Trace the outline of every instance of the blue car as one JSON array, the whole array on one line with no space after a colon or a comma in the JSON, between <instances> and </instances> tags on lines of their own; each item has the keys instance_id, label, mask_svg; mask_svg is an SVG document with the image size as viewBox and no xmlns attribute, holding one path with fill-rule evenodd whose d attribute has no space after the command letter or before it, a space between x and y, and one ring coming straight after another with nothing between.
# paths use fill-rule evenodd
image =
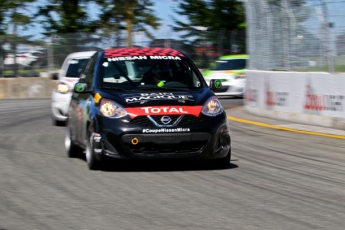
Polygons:
<instances>
[{"instance_id":1,"label":"blue car","mask_svg":"<svg viewBox=\"0 0 345 230\"><path fill-rule=\"evenodd\" d=\"M69 157L75 157L82 153L86 153L86 160L90 170L101 169L105 161L110 158L131 160L132 159L205 159L220 167L228 167L231 156L231 145L230 130L226 114L214 92L222 88L221 82L216 80L212 81L209 87L193 61L184 53L177 50L166 48L148 48L115 48L98 51L91 57L81 75L79 81L75 84L67 116L65 143L66 152Z\"/></svg>"}]
</instances>

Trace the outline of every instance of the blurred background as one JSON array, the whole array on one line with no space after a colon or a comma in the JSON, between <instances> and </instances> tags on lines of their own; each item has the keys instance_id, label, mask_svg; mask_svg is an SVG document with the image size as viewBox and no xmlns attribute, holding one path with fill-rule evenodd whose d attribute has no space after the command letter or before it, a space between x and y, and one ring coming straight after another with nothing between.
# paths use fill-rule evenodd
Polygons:
<instances>
[{"instance_id":1,"label":"blurred background","mask_svg":"<svg viewBox=\"0 0 345 230\"><path fill-rule=\"evenodd\" d=\"M194 60L200 69L205 69L219 56L231 54L250 54L248 69L264 70L341 72L345 72L345 0L174 0L83 0L0 0L0 77L6 78L15 77L29 77L48 76L59 70L65 57L72 52L102 49L112 47L131 47L136 46L169 47L184 51Z\"/></svg>"}]
</instances>

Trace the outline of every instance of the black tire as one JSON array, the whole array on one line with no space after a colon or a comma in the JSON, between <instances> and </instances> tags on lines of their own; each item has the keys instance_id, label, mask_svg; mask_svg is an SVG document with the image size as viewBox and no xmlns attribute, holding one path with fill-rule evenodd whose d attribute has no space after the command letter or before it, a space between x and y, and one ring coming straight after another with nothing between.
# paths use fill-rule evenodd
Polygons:
<instances>
[{"instance_id":1,"label":"black tire","mask_svg":"<svg viewBox=\"0 0 345 230\"><path fill-rule=\"evenodd\" d=\"M97 159L95 154L93 146L93 142L92 131L89 131L89 133L87 141L85 155L86 153L86 161L89 169L92 170L100 170L102 167L102 161Z\"/></svg>"},{"instance_id":2,"label":"black tire","mask_svg":"<svg viewBox=\"0 0 345 230\"><path fill-rule=\"evenodd\" d=\"M67 156L67 157L71 158L75 158L80 156L82 154L83 150L72 141L71 136L71 132L69 127L66 128L65 139L65 148Z\"/></svg>"},{"instance_id":3,"label":"black tire","mask_svg":"<svg viewBox=\"0 0 345 230\"><path fill-rule=\"evenodd\" d=\"M224 168L228 168L229 166L229 165L231 158L231 148L230 148L228 153L225 157L217 159L210 160L210 163L212 167L224 169Z\"/></svg>"},{"instance_id":4,"label":"black tire","mask_svg":"<svg viewBox=\"0 0 345 230\"><path fill-rule=\"evenodd\" d=\"M64 121L54 120L56 119L52 118L52 124L55 126L60 126L61 127L66 126L66 122Z\"/></svg>"}]
</instances>

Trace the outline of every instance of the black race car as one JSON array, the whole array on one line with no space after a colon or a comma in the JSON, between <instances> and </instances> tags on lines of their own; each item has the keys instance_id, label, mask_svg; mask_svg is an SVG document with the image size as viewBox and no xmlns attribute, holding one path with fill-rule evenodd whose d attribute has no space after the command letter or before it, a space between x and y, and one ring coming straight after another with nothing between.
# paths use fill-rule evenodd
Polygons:
<instances>
[{"instance_id":1,"label":"black race car","mask_svg":"<svg viewBox=\"0 0 345 230\"><path fill-rule=\"evenodd\" d=\"M79 80L75 85L68 113L65 141L66 152L69 157L75 157L85 151L87 163L90 169L99 169L107 158L134 159L207 159L218 167L226 167L229 163L231 156L231 146L230 131L226 114L222 107L220 102L213 92L221 89L221 82L213 79L209 88L198 69L189 57L181 51L165 48L114 48L96 52L91 58L82 72Z\"/></svg>"}]
</instances>

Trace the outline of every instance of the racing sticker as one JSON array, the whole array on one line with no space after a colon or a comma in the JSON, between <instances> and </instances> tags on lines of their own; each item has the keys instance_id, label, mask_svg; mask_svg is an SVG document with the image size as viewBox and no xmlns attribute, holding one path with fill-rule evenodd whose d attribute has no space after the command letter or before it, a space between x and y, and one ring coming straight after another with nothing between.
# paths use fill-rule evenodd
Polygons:
<instances>
[{"instance_id":1,"label":"racing sticker","mask_svg":"<svg viewBox=\"0 0 345 230\"><path fill-rule=\"evenodd\" d=\"M165 56L180 57L184 57L183 53L179 52L179 51L168 48L138 48L134 47L132 48L118 48L110 49L105 51L105 57L107 58L120 57L132 57L137 56L135 57L152 56L159 56L163 57Z\"/></svg>"},{"instance_id":2,"label":"racing sticker","mask_svg":"<svg viewBox=\"0 0 345 230\"><path fill-rule=\"evenodd\" d=\"M96 93L94 97L94 99L95 103L99 103L100 99L102 99L102 96L98 93Z\"/></svg>"},{"instance_id":3,"label":"racing sticker","mask_svg":"<svg viewBox=\"0 0 345 230\"><path fill-rule=\"evenodd\" d=\"M143 129L142 132L145 133L155 133L153 134L162 133L181 132L190 132L190 129L188 128L162 128L158 129Z\"/></svg>"},{"instance_id":4,"label":"racing sticker","mask_svg":"<svg viewBox=\"0 0 345 230\"><path fill-rule=\"evenodd\" d=\"M122 56L118 57L114 57L108 58L108 61L120 61L137 60L150 59L155 60L159 59L158 60L162 59L167 60L181 60L181 58L177 56Z\"/></svg>"},{"instance_id":5,"label":"racing sticker","mask_svg":"<svg viewBox=\"0 0 345 230\"><path fill-rule=\"evenodd\" d=\"M157 115L188 115L186 114L193 115L197 117L198 117L202 109L202 106L152 106L148 107L144 107L130 108L125 108L128 113L132 119L138 116Z\"/></svg>"},{"instance_id":6,"label":"racing sticker","mask_svg":"<svg viewBox=\"0 0 345 230\"><path fill-rule=\"evenodd\" d=\"M188 101L194 101L194 99L192 95L183 94L165 93L142 93L140 94L130 95L126 97L125 98L125 102L129 104L134 103L138 103L142 104L148 101L157 100L174 100L183 102Z\"/></svg>"}]
</instances>

